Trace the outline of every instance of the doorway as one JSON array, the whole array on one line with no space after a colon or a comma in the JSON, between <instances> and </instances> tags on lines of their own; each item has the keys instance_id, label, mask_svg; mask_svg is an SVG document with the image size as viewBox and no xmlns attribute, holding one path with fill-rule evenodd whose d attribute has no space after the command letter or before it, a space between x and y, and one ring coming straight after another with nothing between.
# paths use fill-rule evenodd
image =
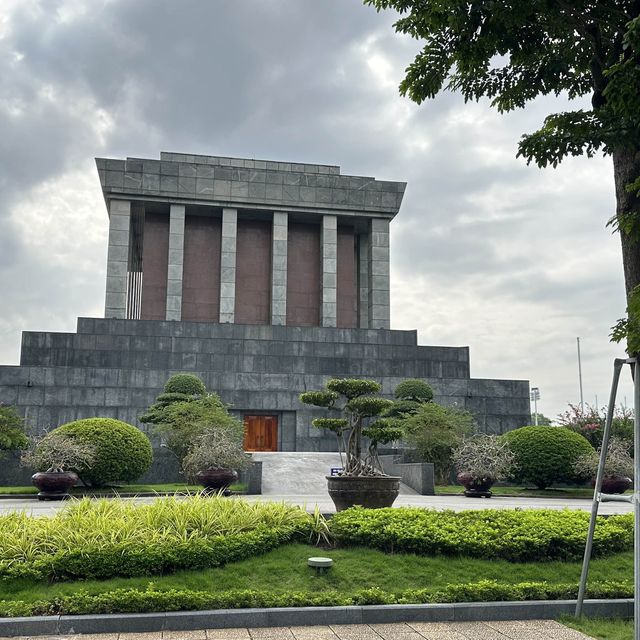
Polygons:
<instances>
[{"instance_id":1,"label":"doorway","mask_svg":"<svg viewBox=\"0 0 640 640\"><path fill-rule=\"evenodd\" d=\"M278 439L277 435L278 425L278 417L273 415L245 415L243 420L244 424L244 447L245 451L277 451L277 447Z\"/></svg>"}]
</instances>

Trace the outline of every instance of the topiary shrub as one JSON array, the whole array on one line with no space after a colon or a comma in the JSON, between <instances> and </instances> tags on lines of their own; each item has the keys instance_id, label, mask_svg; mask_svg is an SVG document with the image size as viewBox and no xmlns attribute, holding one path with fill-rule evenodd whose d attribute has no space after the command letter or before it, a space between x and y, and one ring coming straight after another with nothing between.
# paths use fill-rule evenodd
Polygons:
<instances>
[{"instance_id":1,"label":"topiary shrub","mask_svg":"<svg viewBox=\"0 0 640 640\"><path fill-rule=\"evenodd\" d=\"M573 482L581 480L574 470L574 466L579 457L593 452L593 448L584 437L564 427L542 426L526 426L507 433L503 436L515 456L515 464L511 477L518 482L531 482L543 490L555 482Z\"/></svg>"},{"instance_id":2,"label":"topiary shrub","mask_svg":"<svg viewBox=\"0 0 640 640\"><path fill-rule=\"evenodd\" d=\"M97 487L120 481L129 482L138 478L148 470L152 462L153 457L151 444L147 436L134 426L115 419L107 418L89 418L75 421L61 426L51 432L67 435L81 443L91 445L95 451L92 465L73 469L86 485Z\"/></svg>"},{"instance_id":3,"label":"topiary shrub","mask_svg":"<svg viewBox=\"0 0 640 640\"><path fill-rule=\"evenodd\" d=\"M173 393L189 395L202 395L206 394L206 388L202 380L197 376L193 374L183 374L185 373L171 376L164 386L164 393Z\"/></svg>"},{"instance_id":4,"label":"topiary shrub","mask_svg":"<svg viewBox=\"0 0 640 640\"><path fill-rule=\"evenodd\" d=\"M24 421L13 407L0 403L0 452L4 451L26 449L29 444L29 440L25 434L24 429Z\"/></svg>"},{"instance_id":5,"label":"topiary shrub","mask_svg":"<svg viewBox=\"0 0 640 640\"><path fill-rule=\"evenodd\" d=\"M429 402L433 399L433 391L430 385L422 380L418 379L406 379L397 385L394 391L395 398L399 400L409 400L422 403Z\"/></svg>"}]
</instances>

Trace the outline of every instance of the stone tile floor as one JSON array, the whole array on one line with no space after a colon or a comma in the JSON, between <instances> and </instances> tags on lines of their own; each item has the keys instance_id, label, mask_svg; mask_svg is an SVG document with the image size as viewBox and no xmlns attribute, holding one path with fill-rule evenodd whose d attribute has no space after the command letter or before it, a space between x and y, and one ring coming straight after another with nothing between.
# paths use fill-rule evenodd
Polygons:
<instances>
[{"instance_id":1,"label":"stone tile floor","mask_svg":"<svg viewBox=\"0 0 640 640\"><path fill-rule=\"evenodd\" d=\"M222 629L191 631L171 631L148 633L130 633L64 636L43 636L29 640L588 640L589 636L568 628L554 621L544 620L522 621L470 622L448 623L422 623L418 622L389 624L315 626L301 627L279 627ZM28 640L26 638L13 638L13 640Z\"/></svg>"}]
</instances>

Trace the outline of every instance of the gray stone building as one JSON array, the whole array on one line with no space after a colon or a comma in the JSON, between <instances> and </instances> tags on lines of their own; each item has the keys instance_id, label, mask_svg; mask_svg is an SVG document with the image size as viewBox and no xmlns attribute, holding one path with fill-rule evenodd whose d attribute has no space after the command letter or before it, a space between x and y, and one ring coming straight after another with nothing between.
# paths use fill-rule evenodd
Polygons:
<instances>
[{"instance_id":1,"label":"gray stone building","mask_svg":"<svg viewBox=\"0 0 640 640\"><path fill-rule=\"evenodd\" d=\"M250 448L257 450L310 451L334 449L333 437L311 427L314 412L297 401L300 392L321 387L328 377L368 377L380 381L388 395L402 378L423 378L432 384L438 401L474 411L482 431L499 433L530 422L528 381L471 379L468 347L418 346L416 332L389 329L389 224L400 208L406 184L342 174L337 166L162 153L159 159L96 159L110 222L104 319L79 318L76 333L23 332L20 366L0 366L0 401L18 406L34 430L42 430L81 417L110 416L141 426L137 419L174 372L193 372L222 397L245 422Z\"/></svg>"}]
</instances>

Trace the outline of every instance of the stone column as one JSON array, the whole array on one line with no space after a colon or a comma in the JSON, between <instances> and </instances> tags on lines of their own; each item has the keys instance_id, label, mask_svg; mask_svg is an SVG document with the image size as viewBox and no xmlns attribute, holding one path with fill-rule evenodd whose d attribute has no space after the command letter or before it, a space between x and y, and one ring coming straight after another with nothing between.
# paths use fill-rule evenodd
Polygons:
<instances>
[{"instance_id":1,"label":"stone column","mask_svg":"<svg viewBox=\"0 0 640 640\"><path fill-rule=\"evenodd\" d=\"M109 206L109 228L106 285L105 308L105 318L126 318L129 246L131 211L131 202L123 200L111 200Z\"/></svg>"},{"instance_id":2,"label":"stone column","mask_svg":"<svg viewBox=\"0 0 640 640\"><path fill-rule=\"evenodd\" d=\"M220 291L220 310L219 319L220 323L233 323L235 318L235 291L236 269L236 249L237 227L237 209L223 208L222 225L221 250Z\"/></svg>"},{"instance_id":3,"label":"stone column","mask_svg":"<svg viewBox=\"0 0 640 640\"><path fill-rule=\"evenodd\" d=\"M358 323L359 328L369 328L369 261L368 257L369 251L369 233L361 233L358 237Z\"/></svg>"},{"instance_id":4,"label":"stone column","mask_svg":"<svg viewBox=\"0 0 640 640\"><path fill-rule=\"evenodd\" d=\"M273 217L272 240L272 280L271 303L271 324L276 325L286 325L286 303L287 281L287 249L288 227L288 213L274 212Z\"/></svg>"},{"instance_id":5,"label":"stone column","mask_svg":"<svg viewBox=\"0 0 640 640\"><path fill-rule=\"evenodd\" d=\"M321 327L335 327L337 320L337 215L323 215L322 222L321 245L322 275Z\"/></svg>"},{"instance_id":6,"label":"stone column","mask_svg":"<svg viewBox=\"0 0 640 640\"><path fill-rule=\"evenodd\" d=\"M389 246L389 220L381 218L373 218L370 225L369 250L369 328L376 329L390 329Z\"/></svg>"},{"instance_id":7,"label":"stone column","mask_svg":"<svg viewBox=\"0 0 640 640\"><path fill-rule=\"evenodd\" d=\"M166 320L181 320L183 265L184 257L184 239L185 205L170 204L170 211L168 270L166 310Z\"/></svg>"}]
</instances>

